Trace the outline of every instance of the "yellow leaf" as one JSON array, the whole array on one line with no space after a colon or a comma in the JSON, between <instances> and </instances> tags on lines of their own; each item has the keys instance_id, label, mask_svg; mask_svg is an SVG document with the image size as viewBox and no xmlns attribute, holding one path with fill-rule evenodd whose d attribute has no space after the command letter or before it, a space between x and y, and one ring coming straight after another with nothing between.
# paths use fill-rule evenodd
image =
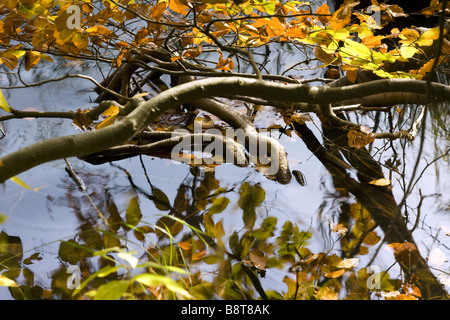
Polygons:
<instances>
[{"instance_id":1,"label":"yellow leaf","mask_svg":"<svg viewBox=\"0 0 450 320\"><path fill-rule=\"evenodd\" d=\"M351 258L349 259L345 259L339 262L335 265L337 268L341 268L348 269L352 268L358 264L359 262L359 258Z\"/></svg>"},{"instance_id":2,"label":"yellow leaf","mask_svg":"<svg viewBox=\"0 0 450 320\"><path fill-rule=\"evenodd\" d=\"M6 112L10 112L12 111L5 98L4 95L3 96L1 89L0 91L0 108L6 111Z\"/></svg>"},{"instance_id":3,"label":"yellow leaf","mask_svg":"<svg viewBox=\"0 0 450 320\"><path fill-rule=\"evenodd\" d=\"M408 59L412 57L419 51L416 47L409 45L404 45L400 47L400 53L403 59Z\"/></svg>"},{"instance_id":4,"label":"yellow leaf","mask_svg":"<svg viewBox=\"0 0 450 320\"><path fill-rule=\"evenodd\" d=\"M32 188L29 186L23 181L18 177L16 176L12 177L10 179L17 184L25 188L30 190L37 191L41 189L41 187L37 188Z\"/></svg>"},{"instance_id":5,"label":"yellow leaf","mask_svg":"<svg viewBox=\"0 0 450 320\"><path fill-rule=\"evenodd\" d=\"M18 286L15 281L12 280L6 277L7 276L0 275L0 286L11 287L16 287Z\"/></svg>"},{"instance_id":6,"label":"yellow leaf","mask_svg":"<svg viewBox=\"0 0 450 320\"><path fill-rule=\"evenodd\" d=\"M107 117L118 115L120 110L118 106L112 105L107 110L102 113L102 116Z\"/></svg>"},{"instance_id":7,"label":"yellow leaf","mask_svg":"<svg viewBox=\"0 0 450 320\"><path fill-rule=\"evenodd\" d=\"M104 120L99 124L96 127L96 129L100 129L111 125L115 122L116 116L111 116L109 117Z\"/></svg>"},{"instance_id":8,"label":"yellow leaf","mask_svg":"<svg viewBox=\"0 0 450 320\"><path fill-rule=\"evenodd\" d=\"M383 178L380 179L371 181L370 180L369 184L377 186L387 186L391 184L391 181L387 179Z\"/></svg>"}]
</instances>

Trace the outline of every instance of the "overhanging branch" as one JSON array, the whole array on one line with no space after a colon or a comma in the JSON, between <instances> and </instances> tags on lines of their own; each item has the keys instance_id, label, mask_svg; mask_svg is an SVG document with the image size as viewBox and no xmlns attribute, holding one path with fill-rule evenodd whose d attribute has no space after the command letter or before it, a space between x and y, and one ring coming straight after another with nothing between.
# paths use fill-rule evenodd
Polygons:
<instances>
[{"instance_id":1,"label":"overhanging branch","mask_svg":"<svg viewBox=\"0 0 450 320\"><path fill-rule=\"evenodd\" d=\"M389 92L427 94L442 101L450 101L450 86L437 83L430 83L428 89L426 81L392 79L380 80L343 87L336 87L323 86L317 87L298 84L287 84L235 77L205 79L182 84L161 93L150 100L139 104L133 111L117 123L105 128L90 132L51 139L34 144L11 153L0 159L0 182L43 163L63 158L97 152L122 144L144 129L161 114L167 110L183 103L197 99L215 97L228 97L238 95L252 96L262 99L294 103L301 102L322 105L354 99L358 99L373 95Z\"/></svg>"}]
</instances>

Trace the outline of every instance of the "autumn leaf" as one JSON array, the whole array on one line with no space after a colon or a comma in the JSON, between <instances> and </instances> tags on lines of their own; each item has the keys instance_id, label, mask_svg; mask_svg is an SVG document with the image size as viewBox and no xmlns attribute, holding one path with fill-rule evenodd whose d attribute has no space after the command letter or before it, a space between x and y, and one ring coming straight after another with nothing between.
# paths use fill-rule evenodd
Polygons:
<instances>
[{"instance_id":1,"label":"autumn leaf","mask_svg":"<svg viewBox=\"0 0 450 320\"><path fill-rule=\"evenodd\" d=\"M352 147L359 149L370 143L374 142L374 135L371 133L367 134L354 130L350 130L348 134L348 138L349 146Z\"/></svg>"},{"instance_id":2,"label":"autumn leaf","mask_svg":"<svg viewBox=\"0 0 450 320\"><path fill-rule=\"evenodd\" d=\"M160 2L155 5L150 9L149 16L158 21L160 20L166 9L168 4L164 1Z\"/></svg>"},{"instance_id":3,"label":"autumn leaf","mask_svg":"<svg viewBox=\"0 0 450 320\"><path fill-rule=\"evenodd\" d=\"M348 259L345 259L340 261L336 264L334 265L338 268L350 269L356 266L359 262L359 258L352 258Z\"/></svg>"},{"instance_id":4,"label":"autumn leaf","mask_svg":"<svg viewBox=\"0 0 450 320\"><path fill-rule=\"evenodd\" d=\"M351 22L352 8L358 4L360 2L355 2L353 3L349 3L342 5L339 9L335 11L331 17L330 22L330 24L333 30L338 30L343 28Z\"/></svg>"},{"instance_id":5,"label":"autumn leaf","mask_svg":"<svg viewBox=\"0 0 450 320\"><path fill-rule=\"evenodd\" d=\"M252 266L253 266L259 271L263 271L266 269L268 261L268 256L262 251L258 249L251 249L249 253L249 260Z\"/></svg>"},{"instance_id":6,"label":"autumn leaf","mask_svg":"<svg viewBox=\"0 0 450 320\"><path fill-rule=\"evenodd\" d=\"M322 62L326 65L328 65L335 61L336 59L336 58L333 54L327 53L324 49L319 46L316 46L313 50L313 52L315 56L318 60Z\"/></svg>"},{"instance_id":7,"label":"autumn leaf","mask_svg":"<svg viewBox=\"0 0 450 320\"><path fill-rule=\"evenodd\" d=\"M177 245L182 249L187 251L188 250L192 249L192 243L188 241L180 241L182 242L178 242Z\"/></svg>"},{"instance_id":8,"label":"autumn leaf","mask_svg":"<svg viewBox=\"0 0 450 320\"><path fill-rule=\"evenodd\" d=\"M377 186L389 186L391 183L391 181L387 179L383 178L375 180L369 182L369 184Z\"/></svg>"},{"instance_id":9,"label":"autumn leaf","mask_svg":"<svg viewBox=\"0 0 450 320\"><path fill-rule=\"evenodd\" d=\"M15 281L10 279L5 276L0 274L0 286L9 287L18 287L18 285Z\"/></svg>"},{"instance_id":10,"label":"autumn leaf","mask_svg":"<svg viewBox=\"0 0 450 320\"><path fill-rule=\"evenodd\" d=\"M330 278L337 278L344 274L346 270L347 269L342 269L338 270L330 272L325 273L325 277Z\"/></svg>"},{"instance_id":11,"label":"autumn leaf","mask_svg":"<svg viewBox=\"0 0 450 320\"><path fill-rule=\"evenodd\" d=\"M0 108L7 112L11 112L12 111L5 98L1 90L0 91Z\"/></svg>"},{"instance_id":12,"label":"autumn leaf","mask_svg":"<svg viewBox=\"0 0 450 320\"><path fill-rule=\"evenodd\" d=\"M183 52L183 57L188 58L195 58L201 54L202 52L202 44L200 43L197 47L193 48L190 48Z\"/></svg>"},{"instance_id":13,"label":"autumn leaf","mask_svg":"<svg viewBox=\"0 0 450 320\"><path fill-rule=\"evenodd\" d=\"M390 243L388 246L394 249L394 255L397 261L403 264L408 265L417 261L420 257L420 253L416 245L412 243L408 242L403 242L405 243Z\"/></svg>"},{"instance_id":14,"label":"autumn leaf","mask_svg":"<svg viewBox=\"0 0 450 320\"><path fill-rule=\"evenodd\" d=\"M342 67L343 72L344 71L346 71L346 75L348 80L353 83L355 83L357 79L358 71L359 68L354 66L344 65Z\"/></svg>"},{"instance_id":15,"label":"autumn leaf","mask_svg":"<svg viewBox=\"0 0 450 320\"><path fill-rule=\"evenodd\" d=\"M294 38L304 39L307 35L307 28L297 27L291 27L287 29L284 35L284 36Z\"/></svg>"},{"instance_id":16,"label":"autumn leaf","mask_svg":"<svg viewBox=\"0 0 450 320\"><path fill-rule=\"evenodd\" d=\"M85 114L89 111L88 110L84 110L78 109L74 117L73 124L83 130L89 129L91 124L94 121Z\"/></svg>"},{"instance_id":17,"label":"autumn leaf","mask_svg":"<svg viewBox=\"0 0 450 320\"><path fill-rule=\"evenodd\" d=\"M15 176L14 176L10 178L10 179L17 184L27 189L34 191L38 191L42 188L41 187L37 188L32 188L28 185L22 180L19 177Z\"/></svg>"},{"instance_id":18,"label":"autumn leaf","mask_svg":"<svg viewBox=\"0 0 450 320\"><path fill-rule=\"evenodd\" d=\"M317 17L319 20L323 25L327 25L329 22L331 18L330 16L331 14L329 10L329 7L326 3L321 6L317 8L316 13L318 15Z\"/></svg>"}]
</instances>

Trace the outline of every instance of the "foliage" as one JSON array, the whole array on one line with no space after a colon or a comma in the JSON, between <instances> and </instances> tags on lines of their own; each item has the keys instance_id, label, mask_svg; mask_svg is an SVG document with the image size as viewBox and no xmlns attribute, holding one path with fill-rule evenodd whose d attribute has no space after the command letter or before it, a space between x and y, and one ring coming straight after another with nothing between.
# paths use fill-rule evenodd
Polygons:
<instances>
[{"instance_id":1,"label":"foliage","mask_svg":"<svg viewBox=\"0 0 450 320\"><path fill-rule=\"evenodd\" d=\"M192 175L198 175L191 185L181 185L176 196L171 202L160 189L152 200L154 207L144 209L135 196L131 198L125 210L119 211L113 199L105 193L106 200L101 208L109 224L109 229L97 228L87 222L76 236L60 241L58 254L61 264L52 274L52 285L49 289L37 285L32 266L43 258L39 252L23 252L20 238L10 236L3 231L0 235L0 285L9 287L12 296L17 299L159 299L211 299L215 297L226 299L257 299L261 298L294 300L367 299L416 299L421 297L421 292L410 279L390 279L386 270L374 275L365 267L359 267L360 257L367 254L370 248L380 243L380 238L368 213L359 203L351 203L349 211L351 219L332 228L336 241L340 242L344 253L343 257L330 252L312 252L308 247L313 230L302 231L299 224L288 220L284 222L273 216L261 217L260 210L264 202L263 188L245 182L238 193L242 214L242 229L238 231L227 231L224 227L224 218L231 194L217 184L212 171L193 170ZM277 276L278 270L285 270L280 282L284 284L284 289L272 290L263 289L264 278ZM167 200L172 214L164 214L152 225L142 218L154 215L156 210L164 212L166 208L158 208L160 199ZM66 271L70 265L79 266L81 273L80 285L76 288L68 288L71 274ZM392 244L396 255L407 257L411 247L406 244ZM379 276L379 286L370 290L367 284L370 276ZM257 217L251 225L245 215L246 211L255 213ZM198 217L198 226L187 223L186 216ZM254 196L255 201L244 202L251 194L260 196ZM87 199L81 194L79 201L72 201L80 204ZM19 285L19 279L22 274L27 281ZM97 264L97 270L91 270Z\"/></svg>"},{"instance_id":2,"label":"foliage","mask_svg":"<svg viewBox=\"0 0 450 320\"><path fill-rule=\"evenodd\" d=\"M325 65L340 65L350 78L354 79L358 68L370 70L384 78L422 78L430 71L435 59L442 63L450 51L450 46L445 41L441 56L433 58L428 49L439 37L439 28L432 28L422 33L413 29L392 29L390 34L379 35L375 32L396 17L405 15L399 6L382 4L377 7L383 20L379 24L367 13L352 10L356 2L349 1L332 14L325 3L314 11L308 3L293 0L287 2L256 0L246 1L238 5L225 0L206 0L198 2L184 2L180 0L142 1L90 1L7 0L0 7L4 17L0 23L0 30L3 35L0 41L4 48L0 53L0 62L12 70L23 64L26 70L33 68L42 60L53 61L49 53L62 55L70 59L80 58L91 59L100 57L118 67L126 60L131 58L132 52L151 46L166 46L176 38L177 54L173 59L208 59L212 50L219 52L216 62L210 61L216 70L233 71L239 57L232 50L227 58L223 53L233 48L256 48L274 42L314 47L315 57ZM79 6L82 17L78 28L67 28L68 20L77 18L67 10L74 5ZM420 63L415 63L407 70L390 70L389 65L407 62L414 56ZM439 3L435 0L429 10L435 12L439 7ZM133 33L126 32L126 26L133 26ZM399 43L393 49L392 43Z\"/></svg>"}]
</instances>

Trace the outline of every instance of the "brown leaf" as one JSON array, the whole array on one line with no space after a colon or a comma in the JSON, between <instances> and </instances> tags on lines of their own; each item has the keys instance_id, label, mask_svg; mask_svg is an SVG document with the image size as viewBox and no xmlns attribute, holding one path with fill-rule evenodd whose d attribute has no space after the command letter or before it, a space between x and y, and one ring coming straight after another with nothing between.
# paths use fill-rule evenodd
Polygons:
<instances>
[{"instance_id":1,"label":"brown leaf","mask_svg":"<svg viewBox=\"0 0 450 320\"><path fill-rule=\"evenodd\" d=\"M403 242L405 243L392 243L388 245L394 249L394 254L395 258L398 262L406 265L410 265L410 264L415 262L419 259L420 255L420 253L416 245L412 243L408 242Z\"/></svg>"},{"instance_id":2,"label":"brown leaf","mask_svg":"<svg viewBox=\"0 0 450 320\"><path fill-rule=\"evenodd\" d=\"M348 134L349 147L353 147L359 149L370 143L374 142L374 136L372 133L368 134L365 134L361 132L354 130L350 130Z\"/></svg>"},{"instance_id":3,"label":"brown leaf","mask_svg":"<svg viewBox=\"0 0 450 320\"><path fill-rule=\"evenodd\" d=\"M316 46L313 51L314 54L318 60L326 64L326 65L330 64L336 59L334 55L330 53L327 53L325 50L318 46Z\"/></svg>"},{"instance_id":4,"label":"brown leaf","mask_svg":"<svg viewBox=\"0 0 450 320\"><path fill-rule=\"evenodd\" d=\"M261 270L265 270L267 265L268 259L267 255L265 255L265 253L260 250L256 249L252 249L249 253L249 258L251 263L256 269Z\"/></svg>"}]
</instances>

